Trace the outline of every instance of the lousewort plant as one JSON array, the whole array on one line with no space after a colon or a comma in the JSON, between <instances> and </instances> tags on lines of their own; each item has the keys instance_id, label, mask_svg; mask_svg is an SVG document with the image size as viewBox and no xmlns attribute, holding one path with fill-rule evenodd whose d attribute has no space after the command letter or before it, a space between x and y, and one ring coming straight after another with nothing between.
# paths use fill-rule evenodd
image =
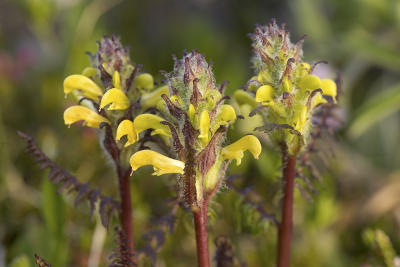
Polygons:
<instances>
[{"instance_id":1,"label":"lousewort plant","mask_svg":"<svg viewBox=\"0 0 400 267\"><path fill-rule=\"evenodd\" d=\"M249 117L257 116L263 118L263 125L255 129L267 132L271 142L280 148L282 156L284 186L283 191L284 195L282 207L281 221L278 225L278 244L277 267L287 267L290 263L290 253L292 230L294 180L296 175L296 159L305 149L311 138L310 134L313 125L312 120L313 116L322 106L336 104L337 88L336 83L329 79L321 79L312 73L315 67L319 62L313 65L303 61L303 53L302 48L303 38L295 44L291 43L289 34L284 25L279 27L274 20L266 26L257 26L252 36L252 46L254 51L253 64L257 75L250 79L246 86L247 91L237 91L234 96L240 105L257 106L250 112Z\"/></svg>"},{"instance_id":2,"label":"lousewort plant","mask_svg":"<svg viewBox=\"0 0 400 267\"><path fill-rule=\"evenodd\" d=\"M208 231L208 206L210 200L218 190L225 175L226 168L231 160L235 160L239 166L245 151L249 150L256 159L261 152L261 145L256 136L246 135L232 144L223 147L227 129L237 118L233 107L223 103L228 98L223 96L224 86L217 87L210 65L206 62L204 56L193 50L181 59L175 59L174 70L170 73L165 74L171 97L164 93L158 105L161 117L150 114L142 114L136 117L133 122L127 121L122 121L118 130L128 135L128 139L139 138L137 134L146 129L153 129L153 133L162 135L176 155L176 159L170 158L151 150L143 150L131 155L130 162L133 171L144 165L153 165L155 171L154 175L169 173L179 174L178 178L180 186L179 190L186 204L193 212L199 266L209 266Z\"/></svg>"},{"instance_id":3,"label":"lousewort plant","mask_svg":"<svg viewBox=\"0 0 400 267\"><path fill-rule=\"evenodd\" d=\"M84 126L96 128L102 147L115 169L119 190L119 202L110 196L106 196L86 183L82 183L46 156L28 135L18 132L26 141L28 150L37 160L41 168L50 168L49 179L59 186L58 191L66 190L77 192L75 204L84 199L90 200L91 214L98 207L103 225L107 228L115 211L119 213L119 227L115 229L119 247L113 256L111 266L136 266L138 261L133 238L133 228L132 203L130 193L130 176L141 167L147 165L153 166L154 175L174 174L177 178L178 203L193 214L198 263L200 267L210 267L208 231L208 208L210 201L224 182L225 173L232 160L240 164L246 150L250 152L256 160L261 152L261 143L253 134L245 135L234 142L226 140L227 131L237 120L235 109L224 102L230 98L224 95L225 83L218 86L213 75L211 66L198 51L184 52L182 59L174 58L174 68L170 73L164 72L165 83L156 89L153 77L147 73L140 73L140 65L136 65L131 61L128 49L122 46L117 37L104 37L99 43L98 53L90 56L91 65L80 74L69 75L64 81L64 93L76 98L77 104L66 109L64 113L64 121L67 126L82 121ZM234 96L242 113L257 130L266 131L273 144L280 148L283 162L284 196L282 208L282 219L278 226L278 250L277 263L279 267L289 267L292 225L294 179L296 175L296 160L306 149L309 144L313 115L323 106L336 104L337 92L336 83L328 79L322 80L313 74L316 64L311 65L303 61L302 40L295 44L290 43L289 33L274 22L264 27L257 26L252 36L254 53L253 64L257 75L252 77L243 90L235 91ZM222 262L233 262L233 245L226 237L216 239L217 249L216 257L223 260L217 266L225 266ZM36 260L40 266L51 266L37 255ZM147 141L158 145L154 150L144 145Z\"/></svg>"}]
</instances>

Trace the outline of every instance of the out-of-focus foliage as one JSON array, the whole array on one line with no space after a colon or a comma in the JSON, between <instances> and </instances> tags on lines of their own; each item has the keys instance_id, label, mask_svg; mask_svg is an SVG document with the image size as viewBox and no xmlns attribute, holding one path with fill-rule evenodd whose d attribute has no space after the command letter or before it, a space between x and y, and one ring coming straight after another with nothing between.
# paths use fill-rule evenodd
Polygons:
<instances>
[{"instance_id":1,"label":"out-of-focus foliage","mask_svg":"<svg viewBox=\"0 0 400 267\"><path fill-rule=\"evenodd\" d=\"M250 67L251 46L248 36L256 23L265 24L275 17L279 23L287 23L295 42L305 32L305 60L327 59L330 65L319 65L316 70L321 78L334 78L339 71L343 81L339 101L340 108L336 112L337 121L343 122L336 140L318 140L319 151L311 156L320 178L311 181L312 188L299 179L295 199L293 266L390 266L389 260L400 251L400 152L400 100L400 2L396 0L359 0L233 1L199 0L189 1L67 0L2 0L0 4L0 266L34 266L34 252L56 266L106 266L114 245L112 228L106 234L97 217L89 221L90 207L82 205L75 209L72 196L57 193L44 172L35 165L24 151L24 143L15 135L18 128L35 136L41 148L55 161L61 164L83 182L89 181L111 195L116 193L114 173L101 151L93 129L74 127L68 130L63 124L62 113L67 105L61 85L65 77L87 66L89 61L84 51L96 51L96 41L106 34L121 35L123 43L131 45L131 57L160 82L159 70L171 71L173 62L170 54L180 54L183 49L197 49L213 62L217 81L230 80L226 91L231 96L253 72ZM210 241L223 234L232 241L237 260L251 266L273 266L275 261L276 229L272 221L264 218L236 191L226 185L210 205ZM171 208L166 200L174 196L172 188L176 180L170 176L152 177L150 167L139 170L131 179L135 222L135 237L138 249L146 246L143 234L157 228L153 223ZM251 202L260 204L266 212L276 213L282 196L279 192L281 163L278 152L268 148L268 141L264 140L265 148L256 163L247 154L239 167L231 166L229 173L242 175L233 182L241 189L249 188ZM193 266L195 261L194 235L189 213L178 209L174 235L168 235L157 261L158 266ZM245 121L239 121L242 132L229 132L232 141L252 129ZM371 234L365 233L366 229L382 229ZM141 262L147 267L150 260L141 257ZM365 241L367 235L372 236L373 245Z\"/></svg>"}]
</instances>

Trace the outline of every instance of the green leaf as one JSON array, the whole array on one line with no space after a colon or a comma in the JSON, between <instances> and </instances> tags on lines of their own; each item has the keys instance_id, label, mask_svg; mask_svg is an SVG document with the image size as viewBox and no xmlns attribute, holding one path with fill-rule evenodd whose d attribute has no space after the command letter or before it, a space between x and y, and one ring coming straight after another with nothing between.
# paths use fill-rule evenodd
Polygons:
<instances>
[{"instance_id":1,"label":"green leaf","mask_svg":"<svg viewBox=\"0 0 400 267\"><path fill-rule=\"evenodd\" d=\"M386 37L387 43L384 38L378 38L364 31L360 30L356 30L348 33L345 38L345 41L350 48L354 53L361 54L365 58L373 63L378 64L384 67L392 69L398 71L400 70L400 53L396 47L391 47L388 43L392 42Z\"/></svg>"},{"instance_id":2,"label":"green leaf","mask_svg":"<svg viewBox=\"0 0 400 267\"><path fill-rule=\"evenodd\" d=\"M353 139L357 138L363 134L367 130L378 122L382 120L388 116L400 110L400 84L386 90L371 98L362 106L356 111L354 116L347 132L349 137Z\"/></svg>"},{"instance_id":3,"label":"green leaf","mask_svg":"<svg viewBox=\"0 0 400 267\"><path fill-rule=\"evenodd\" d=\"M24 254L22 254L14 259L11 264L10 267L29 267L31 266L30 261L26 255Z\"/></svg>"}]
</instances>

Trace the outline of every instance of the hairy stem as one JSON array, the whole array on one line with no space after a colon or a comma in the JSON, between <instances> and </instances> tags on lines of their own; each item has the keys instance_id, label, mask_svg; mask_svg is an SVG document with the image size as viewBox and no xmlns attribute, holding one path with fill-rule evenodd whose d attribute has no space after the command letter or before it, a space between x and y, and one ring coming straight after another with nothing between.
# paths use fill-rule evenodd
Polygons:
<instances>
[{"instance_id":1,"label":"hairy stem","mask_svg":"<svg viewBox=\"0 0 400 267\"><path fill-rule=\"evenodd\" d=\"M131 259L129 260L133 263L136 263L134 254L135 254L134 246L133 233L133 222L132 209L130 189L130 178L131 168L124 168L121 163L120 158L120 154L121 152L116 143L111 129L107 124L105 127L105 137L103 142L104 146L112 158L116 167L117 173L118 175L119 189L121 201L120 218L120 222L130 249L131 255Z\"/></svg>"},{"instance_id":2,"label":"hairy stem","mask_svg":"<svg viewBox=\"0 0 400 267\"><path fill-rule=\"evenodd\" d=\"M286 156L285 153L283 159L284 169L283 167L284 189L284 196L282 208L282 220L279 225L278 240L278 244L277 267L289 267L290 265L291 239L292 241L293 215L293 202L294 182L295 174L296 156Z\"/></svg>"},{"instance_id":3,"label":"hairy stem","mask_svg":"<svg viewBox=\"0 0 400 267\"><path fill-rule=\"evenodd\" d=\"M196 236L197 255L198 259L198 267L210 267L209 258L208 235L208 220L207 216L208 206L208 202L204 200L201 205L193 208L194 223Z\"/></svg>"}]
</instances>

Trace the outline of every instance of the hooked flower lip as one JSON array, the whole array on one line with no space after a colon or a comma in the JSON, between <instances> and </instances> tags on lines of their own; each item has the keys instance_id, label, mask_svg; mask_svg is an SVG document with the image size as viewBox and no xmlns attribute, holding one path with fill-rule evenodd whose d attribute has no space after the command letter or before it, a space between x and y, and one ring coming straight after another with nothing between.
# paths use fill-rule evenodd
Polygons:
<instances>
[{"instance_id":1,"label":"hooked flower lip","mask_svg":"<svg viewBox=\"0 0 400 267\"><path fill-rule=\"evenodd\" d=\"M130 102L128 98L122 90L116 88L112 88L105 93L101 100L100 106L100 110L101 109L105 107L110 104L112 104L106 109L111 110L125 110L129 108L130 104Z\"/></svg>"},{"instance_id":2,"label":"hooked flower lip","mask_svg":"<svg viewBox=\"0 0 400 267\"><path fill-rule=\"evenodd\" d=\"M226 104L221 106L221 109L219 114L217 120L219 120L221 125L225 125L229 123L228 122L236 120L236 113L234 109L231 105Z\"/></svg>"},{"instance_id":3,"label":"hooked flower lip","mask_svg":"<svg viewBox=\"0 0 400 267\"><path fill-rule=\"evenodd\" d=\"M264 85L260 87L259 87L256 92L256 102L272 102L274 99L274 91L275 91L273 87L269 85Z\"/></svg>"},{"instance_id":4,"label":"hooked flower lip","mask_svg":"<svg viewBox=\"0 0 400 267\"><path fill-rule=\"evenodd\" d=\"M77 105L79 106L72 106L68 108L64 111L64 120L65 124L69 126L70 125L76 122L80 121L84 121L84 125L95 128L99 128L101 123L105 123L110 124L110 121L104 117L100 115L94 111L86 107Z\"/></svg>"},{"instance_id":5,"label":"hooked flower lip","mask_svg":"<svg viewBox=\"0 0 400 267\"><path fill-rule=\"evenodd\" d=\"M78 74L74 74L69 76L65 79L63 84L64 88L64 92L65 94L69 94L75 91L81 91L84 96L97 101L99 97L103 95L103 91L102 90L94 81L87 77L83 75Z\"/></svg>"},{"instance_id":6,"label":"hooked flower lip","mask_svg":"<svg viewBox=\"0 0 400 267\"><path fill-rule=\"evenodd\" d=\"M261 152L262 148L261 144L257 137L253 135L246 135L235 142L227 146L222 149L222 155L225 160L230 159L228 160L232 160L235 159L237 165L241 165L241 159L242 159L244 155L244 151L249 150L252 154L255 159L259 159L258 158Z\"/></svg>"},{"instance_id":7,"label":"hooked flower lip","mask_svg":"<svg viewBox=\"0 0 400 267\"><path fill-rule=\"evenodd\" d=\"M153 129L152 133L150 134L154 135L158 134L163 135L169 137L171 136L170 128L167 126L163 124L161 124L161 122L166 120L154 114L139 114L135 119L133 123L133 127L136 133L137 137L138 140L139 138L139 134L143 131L147 130L148 129Z\"/></svg>"},{"instance_id":8,"label":"hooked flower lip","mask_svg":"<svg viewBox=\"0 0 400 267\"><path fill-rule=\"evenodd\" d=\"M151 165L153 166L154 171L153 175L159 176L165 174L184 174L185 163L181 161L170 158L159 153L151 150L142 150L137 152L131 156L129 161L133 171L135 171L142 166Z\"/></svg>"},{"instance_id":9,"label":"hooked flower lip","mask_svg":"<svg viewBox=\"0 0 400 267\"><path fill-rule=\"evenodd\" d=\"M118 125L116 135L116 140L119 141L122 137L126 135L127 137L127 141L124 146L125 147L127 147L133 144L137 141L137 135L133 125L133 122L129 120L124 120Z\"/></svg>"}]
</instances>

